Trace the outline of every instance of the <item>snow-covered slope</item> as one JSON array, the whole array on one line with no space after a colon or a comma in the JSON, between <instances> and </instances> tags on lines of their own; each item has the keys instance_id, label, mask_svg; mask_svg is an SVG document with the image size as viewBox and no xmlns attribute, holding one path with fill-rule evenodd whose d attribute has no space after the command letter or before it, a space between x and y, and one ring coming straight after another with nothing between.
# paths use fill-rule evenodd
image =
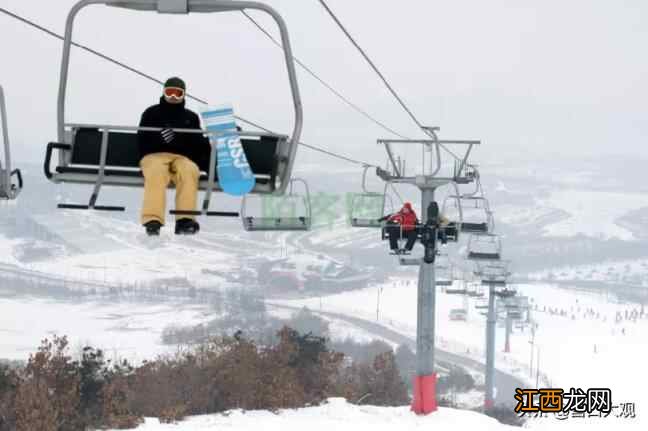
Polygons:
<instances>
[{"instance_id":1,"label":"snow-covered slope","mask_svg":"<svg viewBox=\"0 0 648 431\"><path fill-rule=\"evenodd\" d=\"M616 321L617 312L624 316L627 311L640 310L637 304L608 303L606 296L558 288L551 285L537 284L516 286L523 294L533 298L532 317L539 325L534 338L528 328L523 331L515 330L511 337L511 353L503 353L504 329L498 326L496 338L496 367L529 381L529 387L535 387L537 365L540 360L540 387L548 385L565 389L603 387L612 389L614 403L635 402L638 408L648 402L643 386L637 383L643 379L648 347L645 342L645 335L648 330L648 314L639 319ZM417 296L415 279L394 279L387 284L328 297L274 302L298 307L306 305L312 309L338 313L375 322L378 299L380 310L378 324L414 338L416 331L416 300ZM484 361L484 338L485 318L475 311L473 300L469 301L468 322L451 321L448 314L451 309L463 306L464 298L441 293L437 295L436 330L436 342L439 347L480 361ZM537 423L548 430L563 424L552 417L546 422ZM640 416L635 419L625 419L620 423L627 425L645 424L646 418ZM600 418L578 419L579 423L594 425L605 423ZM549 308L566 311L565 317L549 312ZM529 361L532 356L535 365L530 379ZM607 424L615 427L617 422L610 418ZM533 350L530 342L533 338Z\"/></svg>"},{"instance_id":2,"label":"snow-covered slope","mask_svg":"<svg viewBox=\"0 0 648 431\"><path fill-rule=\"evenodd\" d=\"M199 431L203 430L266 431L351 431L388 431L411 430L463 430L502 431L520 429L501 424L494 419L478 413L447 408L441 408L433 414L424 417L413 414L408 407L390 407L358 406L347 403L344 399L332 398L322 406L291 410L283 410L276 414L266 411L232 411L222 414L192 417L176 424L160 424L157 419L147 419L145 423L136 429L140 431Z\"/></svg>"}]
</instances>

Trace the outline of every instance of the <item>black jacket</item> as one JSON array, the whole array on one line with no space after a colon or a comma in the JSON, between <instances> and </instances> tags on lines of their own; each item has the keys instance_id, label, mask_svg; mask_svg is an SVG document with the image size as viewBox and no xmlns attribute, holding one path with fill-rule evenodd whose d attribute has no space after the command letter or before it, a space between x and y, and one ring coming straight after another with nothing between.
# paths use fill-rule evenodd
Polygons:
<instances>
[{"instance_id":1,"label":"black jacket","mask_svg":"<svg viewBox=\"0 0 648 431\"><path fill-rule=\"evenodd\" d=\"M168 145L164 140L160 132L138 131L138 139L141 158L149 154L161 152L166 152L183 155L191 159L204 171L208 165L210 147L208 139L201 134L181 133L176 133L174 141ZM191 129L201 129L200 121L198 115L185 108L185 103L169 104L162 96L159 104L149 107L141 116L140 127L178 128Z\"/></svg>"}]
</instances>

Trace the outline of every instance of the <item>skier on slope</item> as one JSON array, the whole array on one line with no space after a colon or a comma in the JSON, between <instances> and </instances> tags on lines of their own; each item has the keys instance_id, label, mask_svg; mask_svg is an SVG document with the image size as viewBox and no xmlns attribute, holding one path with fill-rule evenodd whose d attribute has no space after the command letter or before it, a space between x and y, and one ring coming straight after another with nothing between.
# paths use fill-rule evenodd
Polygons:
<instances>
[{"instance_id":1,"label":"skier on slope","mask_svg":"<svg viewBox=\"0 0 648 431\"><path fill-rule=\"evenodd\" d=\"M165 222L166 200L166 191L170 182L174 183L176 188L175 207L179 211L195 211L199 184L200 173L199 166L204 166L210 151L209 141L201 134L174 132L173 128L190 129L201 129L200 119L197 114L185 108L186 85L182 79L174 77L165 82L160 103L149 107L141 116L140 127L164 128L161 132L155 131L139 131L138 136L141 158L140 165L144 178L144 195L141 216L141 222L149 236L158 235ZM196 234L199 230L199 225L192 216L180 215L176 217L175 234Z\"/></svg>"}]
</instances>

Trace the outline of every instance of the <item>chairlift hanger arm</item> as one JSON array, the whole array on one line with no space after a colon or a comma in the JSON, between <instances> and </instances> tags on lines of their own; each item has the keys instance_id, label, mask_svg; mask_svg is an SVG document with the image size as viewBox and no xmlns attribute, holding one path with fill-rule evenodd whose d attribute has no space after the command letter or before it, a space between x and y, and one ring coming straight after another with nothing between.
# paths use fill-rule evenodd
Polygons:
<instances>
[{"instance_id":1,"label":"chairlift hanger arm","mask_svg":"<svg viewBox=\"0 0 648 431\"><path fill-rule=\"evenodd\" d=\"M8 127L4 91L1 85L0 87L0 127L2 131L4 151L4 157L0 159L0 172L4 177L0 182L8 190L3 190L3 192L7 192L7 197L10 193L11 175L11 159ZM4 162L4 170L3 167L3 160Z\"/></svg>"}]
</instances>

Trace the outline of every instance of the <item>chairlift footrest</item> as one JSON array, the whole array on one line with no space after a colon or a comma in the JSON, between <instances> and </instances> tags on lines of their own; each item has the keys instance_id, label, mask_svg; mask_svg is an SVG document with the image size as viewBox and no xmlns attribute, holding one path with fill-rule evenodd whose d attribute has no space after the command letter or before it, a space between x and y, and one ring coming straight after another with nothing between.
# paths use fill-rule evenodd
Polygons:
<instances>
[{"instance_id":1,"label":"chairlift footrest","mask_svg":"<svg viewBox=\"0 0 648 431\"><path fill-rule=\"evenodd\" d=\"M240 216L240 213L236 212L213 211L208 211L206 214L207 216L224 217L232 217L236 218Z\"/></svg>"},{"instance_id":2,"label":"chairlift footrest","mask_svg":"<svg viewBox=\"0 0 648 431\"><path fill-rule=\"evenodd\" d=\"M126 208L121 206L110 206L98 205L93 208L94 210L103 211L121 212L125 212Z\"/></svg>"},{"instance_id":3,"label":"chairlift footrest","mask_svg":"<svg viewBox=\"0 0 648 431\"><path fill-rule=\"evenodd\" d=\"M110 211L117 212L122 212L126 210L126 208L121 206L111 206L97 205L91 208L90 205L74 204L57 204L57 208L61 209L84 210Z\"/></svg>"},{"instance_id":4,"label":"chairlift footrest","mask_svg":"<svg viewBox=\"0 0 648 431\"><path fill-rule=\"evenodd\" d=\"M176 215L180 215L199 216L206 215L204 216L225 217L238 217L241 215L237 212L213 211L208 211L205 213L201 211L176 210L171 210L169 214Z\"/></svg>"},{"instance_id":5,"label":"chairlift footrest","mask_svg":"<svg viewBox=\"0 0 648 431\"><path fill-rule=\"evenodd\" d=\"M62 209L67 209L84 210L88 210L90 209L89 205L75 204L59 204L58 203L57 208Z\"/></svg>"},{"instance_id":6,"label":"chairlift footrest","mask_svg":"<svg viewBox=\"0 0 648 431\"><path fill-rule=\"evenodd\" d=\"M203 211L199 211L191 210L193 211L185 210L170 210L170 214L173 215L183 215L198 216L203 215Z\"/></svg>"}]
</instances>

